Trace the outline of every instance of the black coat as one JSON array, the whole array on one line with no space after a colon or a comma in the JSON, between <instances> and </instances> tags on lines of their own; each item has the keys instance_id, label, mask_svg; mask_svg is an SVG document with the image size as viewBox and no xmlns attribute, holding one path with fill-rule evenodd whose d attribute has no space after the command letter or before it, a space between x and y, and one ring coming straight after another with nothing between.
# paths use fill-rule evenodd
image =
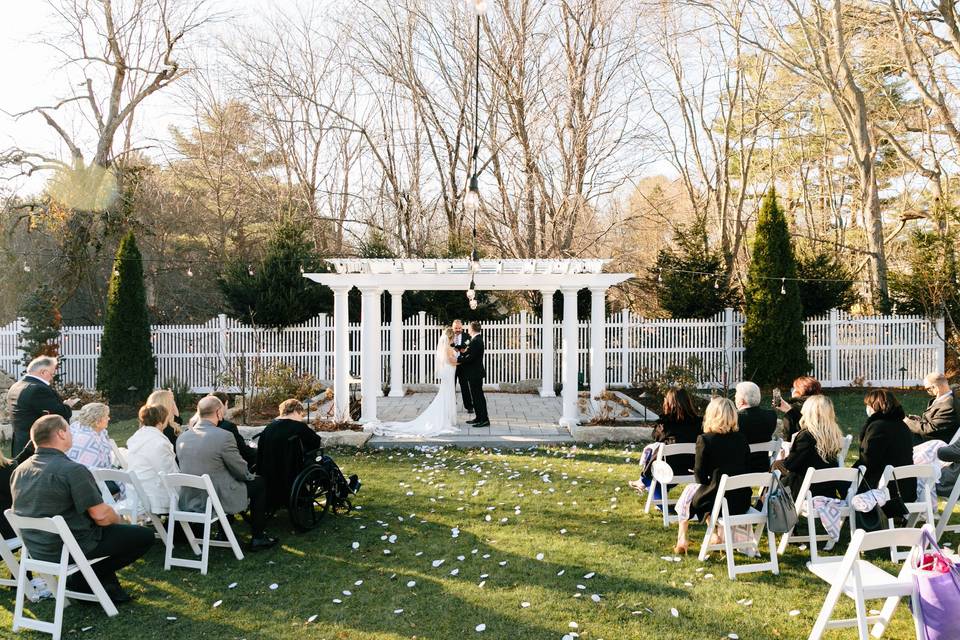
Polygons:
<instances>
[{"instance_id":1,"label":"black coat","mask_svg":"<svg viewBox=\"0 0 960 640\"><path fill-rule=\"evenodd\" d=\"M860 434L860 456L853 466L866 466L865 480L869 488L876 489L886 466L891 465L895 467L913 464L913 434L904 422L905 415L901 406L888 413L875 413L868 418ZM898 483L901 496L905 502L916 501L916 480L910 479Z\"/></svg>"},{"instance_id":2,"label":"black coat","mask_svg":"<svg viewBox=\"0 0 960 640\"><path fill-rule=\"evenodd\" d=\"M795 500L800 500L799 492L807 471L811 467L815 469L836 468L837 462L836 458L828 460L823 459L817 451L815 439L811 433L805 429L800 431L794 439L790 449L790 453L782 460L776 462L774 467L781 471L781 479L784 485L791 489L791 493ZM811 491L814 496L845 498L849 486L842 483L835 483L828 482L811 485Z\"/></svg>"},{"instance_id":3,"label":"black coat","mask_svg":"<svg viewBox=\"0 0 960 640\"><path fill-rule=\"evenodd\" d=\"M783 439L788 442L792 440L795 435L801 430L800 424L801 414L801 408L805 398L793 399L788 400L791 407L784 415Z\"/></svg>"},{"instance_id":4,"label":"black coat","mask_svg":"<svg viewBox=\"0 0 960 640\"><path fill-rule=\"evenodd\" d=\"M748 473L749 446L743 435L738 432L725 433L704 433L697 438L694 474L700 486L694 495L691 507L691 515L703 516L712 512L721 476L725 474L732 476ZM749 507L752 492L749 487L726 493L726 498L731 515L745 513Z\"/></svg>"},{"instance_id":5,"label":"black coat","mask_svg":"<svg viewBox=\"0 0 960 640\"><path fill-rule=\"evenodd\" d=\"M26 445L30 438L29 431L34 422L43 415L56 414L69 421L72 414L72 409L63 403L56 391L43 381L31 376L25 376L10 387L7 394L8 405L13 431L13 448L12 455L16 456Z\"/></svg>"},{"instance_id":6,"label":"black coat","mask_svg":"<svg viewBox=\"0 0 960 640\"><path fill-rule=\"evenodd\" d=\"M471 338L466 348L458 357L458 367L460 375L466 379L471 380L479 380L485 377L485 369L483 360L484 346L483 335L481 333Z\"/></svg>"},{"instance_id":7,"label":"black coat","mask_svg":"<svg viewBox=\"0 0 960 640\"><path fill-rule=\"evenodd\" d=\"M240 433L236 424L228 420L223 419L219 422L217 426L229 432L234 436L240 455L246 462L251 471L256 467L258 453L256 449L248 445Z\"/></svg>"},{"instance_id":8,"label":"black coat","mask_svg":"<svg viewBox=\"0 0 960 640\"><path fill-rule=\"evenodd\" d=\"M268 503L275 508L285 507L288 503L292 482L303 466L300 447L291 447L291 438L298 438L303 454L318 449L323 445L319 435L303 422L284 418L277 418L267 425L257 439L257 473L266 479Z\"/></svg>"},{"instance_id":9,"label":"black coat","mask_svg":"<svg viewBox=\"0 0 960 640\"><path fill-rule=\"evenodd\" d=\"M777 425L777 415L774 410L760 407L749 407L738 412L738 431L743 434L749 444L767 443L771 440ZM766 452L751 453L748 465L750 472L768 472L770 468L770 455Z\"/></svg>"},{"instance_id":10,"label":"black coat","mask_svg":"<svg viewBox=\"0 0 960 640\"><path fill-rule=\"evenodd\" d=\"M653 435L655 441L666 444L695 443L702 432L702 416L693 416L681 421L675 420L667 416L661 416L660 420L655 428ZM688 475L695 462L695 455L677 455L666 458L675 475Z\"/></svg>"}]
</instances>

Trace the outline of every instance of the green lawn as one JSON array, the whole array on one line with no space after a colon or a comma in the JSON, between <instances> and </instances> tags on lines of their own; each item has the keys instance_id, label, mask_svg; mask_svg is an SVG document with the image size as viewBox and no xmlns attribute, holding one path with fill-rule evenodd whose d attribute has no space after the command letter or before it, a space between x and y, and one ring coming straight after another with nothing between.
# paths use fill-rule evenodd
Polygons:
<instances>
[{"instance_id":1,"label":"green lawn","mask_svg":"<svg viewBox=\"0 0 960 640\"><path fill-rule=\"evenodd\" d=\"M299 535L292 532L283 512L270 528L282 538L282 547L235 561L228 550L213 550L208 576L183 568L164 573L162 548L158 546L120 577L139 599L109 620L96 607L70 606L64 619L65 636L123 640L134 638L325 638L362 639L483 637L539 640L577 631L581 638L683 640L722 639L733 633L744 639L806 639L827 589L803 567L808 556L794 547L782 558L781 575L750 574L730 583L719 553L701 565L693 555L676 562L664 560L673 545L675 529L663 529L655 516L643 514L641 501L625 484L637 474L637 447L563 448L510 452L476 450L336 452L346 473L358 473L365 483L355 513L328 517L319 530ZM0 589L0 637L9 637L13 593ZM906 607L899 609L886 638L913 637ZM848 429L862 411L846 400L839 402ZM134 426L128 423L112 426L112 435L122 444ZM29 605L38 616L51 615L51 604ZM855 638L853 630L831 632L830 638ZM694 539L702 537L703 527L693 526Z\"/></svg>"}]
</instances>

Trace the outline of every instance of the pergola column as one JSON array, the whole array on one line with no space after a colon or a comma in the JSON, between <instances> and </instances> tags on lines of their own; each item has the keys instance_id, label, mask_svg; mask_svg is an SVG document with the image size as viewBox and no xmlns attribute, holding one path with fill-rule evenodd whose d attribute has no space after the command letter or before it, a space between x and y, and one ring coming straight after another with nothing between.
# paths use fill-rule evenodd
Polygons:
<instances>
[{"instance_id":1,"label":"pergola column","mask_svg":"<svg viewBox=\"0 0 960 640\"><path fill-rule=\"evenodd\" d=\"M379 362L381 354L380 335L380 297L382 290L378 287L359 287L362 295L361 316L361 331L362 339L360 347L361 357L361 423L373 422L377 420L376 409L380 386L380 369Z\"/></svg>"},{"instance_id":2,"label":"pergola column","mask_svg":"<svg viewBox=\"0 0 960 640\"><path fill-rule=\"evenodd\" d=\"M541 315L542 323L541 352L542 365L541 382L540 397L555 397L554 382L554 366L553 297L556 289L543 289L541 293L543 302Z\"/></svg>"},{"instance_id":3,"label":"pergola column","mask_svg":"<svg viewBox=\"0 0 960 640\"><path fill-rule=\"evenodd\" d=\"M578 399L578 338L577 315L577 296L578 290L575 286L561 287L563 295L562 350L562 413L560 424L569 427L577 424L579 420Z\"/></svg>"},{"instance_id":4,"label":"pergola column","mask_svg":"<svg viewBox=\"0 0 960 640\"><path fill-rule=\"evenodd\" d=\"M353 285L332 285L334 297L334 419L337 423L350 421L349 404L349 386L348 381L349 373L348 293Z\"/></svg>"},{"instance_id":5,"label":"pergola column","mask_svg":"<svg viewBox=\"0 0 960 640\"><path fill-rule=\"evenodd\" d=\"M606 389L606 364L605 359L606 353L605 336L605 298L607 287L603 286L591 286L590 361L590 393L591 399L597 399Z\"/></svg>"},{"instance_id":6,"label":"pergola column","mask_svg":"<svg viewBox=\"0 0 960 640\"><path fill-rule=\"evenodd\" d=\"M390 397L404 397L402 362L402 352L403 348L402 335L402 296L405 290L392 288L389 291L391 298L391 323L390 346Z\"/></svg>"}]
</instances>

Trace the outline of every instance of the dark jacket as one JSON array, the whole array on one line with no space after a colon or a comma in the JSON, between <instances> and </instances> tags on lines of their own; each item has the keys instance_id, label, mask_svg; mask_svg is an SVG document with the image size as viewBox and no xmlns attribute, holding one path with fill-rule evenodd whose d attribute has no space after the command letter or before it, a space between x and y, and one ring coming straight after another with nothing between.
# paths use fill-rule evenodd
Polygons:
<instances>
[{"instance_id":1,"label":"dark jacket","mask_svg":"<svg viewBox=\"0 0 960 640\"><path fill-rule=\"evenodd\" d=\"M950 462L951 464L941 470L941 475L936 487L936 493L940 496L948 498L960 476L960 439L951 445L939 448L937 452L938 459L945 462Z\"/></svg>"},{"instance_id":2,"label":"dark jacket","mask_svg":"<svg viewBox=\"0 0 960 640\"><path fill-rule=\"evenodd\" d=\"M819 469L836 468L837 462L836 458L828 460L823 459L817 451L815 439L811 433L805 429L800 431L794 439L790 449L790 453L782 460L776 462L774 468L781 471L781 479L784 485L791 489L791 493L795 500L800 500L799 492L805 476L809 468ZM849 485L844 486L843 483L818 483L811 486L811 491L814 496L820 496L845 498Z\"/></svg>"},{"instance_id":3,"label":"dark jacket","mask_svg":"<svg viewBox=\"0 0 960 640\"><path fill-rule=\"evenodd\" d=\"M218 427L231 433L235 438L240 455L247 463L251 471L256 467L257 459L257 450L248 445L240 433L236 424L228 420L224 419L217 424Z\"/></svg>"},{"instance_id":4,"label":"dark jacket","mask_svg":"<svg viewBox=\"0 0 960 640\"><path fill-rule=\"evenodd\" d=\"M661 416L660 420L655 428L653 435L655 441L666 444L696 443L698 438L702 433L702 417L698 416L689 417L681 421L675 420L668 416ZM675 455L666 459L675 475L688 475L695 464L695 455Z\"/></svg>"},{"instance_id":5,"label":"dark jacket","mask_svg":"<svg viewBox=\"0 0 960 640\"><path fill-rule=\"evenodd\" d=\"M901 406L888 413L875 413L868 418L860 434L860 456L853 466L866 466L866 472L864 479L869 488L876 489L886 466L891 465L895 467L913 464L913 440L912 433L904 422L905 414ZM910 479L898 483L901 497L906 502L916 501L916 480Z\"/></svg>"},{"instance_id":6,"label":"dark jacket","mask_svg":"<svg viewBox=\"0 0 960 640\"><path fill-rule=\"evenodd\" d=\"M467 379L472 380L481 379L485 377L485 369L483 361L484 347L483 334L481 333L470 339L466 349L458 356L458 368L460 371L460 375Z\"/></svg>"},{"instance_id":7,"label":"dark jacket","mask_svg":"<svg viewBox=\"0 0 960 640\"><path fill-rule=\"evenodd\" d=\"M319 435L303 422L284 418L277 418L267 425L257 439L257 473L264 477L267 484L268 504L275 508L287 507L290 491L294 479L303 467L302 454L319 449L323 445ZM294 438L298 439L300 448L290 441Z\"/></svg>"},{"instance_id":8,"label":"dark jacket","mask_svg":"<svg viewBox=\"0 0 960 640\"><path fill-rule=\"evenodd\" d=\"M740 475L748 472L749 445L743 435L738 432L725 433L727 434L705 433L699 436L697 440L694 474L697 482L701 485L694 495L691 507L691 515L704 516L712 511L721 476L725 474L731 476ZM749 507L752 492L749 487L726 493L726 498L731 515L745 513Z\"/></svg>"},{"instance_id":9,"label":"dark jacket","mask_svg":"<svg viewBox=\"0 0 960 640\"><path fill-rule=\"evenodd\" d=\"M772 439L777 425L777 415L774 410L760 407L749 407L738 412L738 431L743 434L749 444L767 443ZM770 468L770 455L766 452L751 453L748 464L749 472L768 472Z\"/></svg>"},{"instance_id":10,"label":"dark jacket","mask_svg":"<svg viewBox=\"0 0 960 640\"><path fill-rule=\"evenodd\" d=\"M801 430L800 424L801 414L801 408L805 398L791 398L788 402L792 407L784 414L783 418L784 422L782 432L782 439L787 442L791 441L796 434Z\"/></svg>"},{"instance_id":11,"label":"dark jacket","mask_svg":"<svg viewBox=\"0 0 960 640\"><path fill-rule=\"evenodd\" d=\"M56 391L42 380L31 376L25 376L10 387L7 394L8 405L13 431L13 441L12 456L16 457L30 440L29 431L34 422L43 415L54 414L60 415L69 422L73 410L63 403Z\"/></svg>"},{"instance_id":12,"label":"dark jacket","mask_svg":"<svg viewBox=\"0 0 960 640\"><path fill-rule=\"evenodd\" d=\"M921 416L918 425L922 436L925 440L938 439L949 443L960 425L960 398L953 390L943 398L934 398L928 404L927 408Z\"/></svg>"},{"instance_id":13,"label":"dark jacket","mask_svg":"<svg viewBox=\"0 0 960 640\"><path fill-rule=\"evenodd\" d=\"M178 437L182 432L182 428L179 431L175 430L173 426L169 425L162 429L163 435L170 441L173 446L175 451L177 451L176 445ZM175 415L173 419L180 428L184 424L182 419L179 415Z\"/></svg>"}]
</instances>

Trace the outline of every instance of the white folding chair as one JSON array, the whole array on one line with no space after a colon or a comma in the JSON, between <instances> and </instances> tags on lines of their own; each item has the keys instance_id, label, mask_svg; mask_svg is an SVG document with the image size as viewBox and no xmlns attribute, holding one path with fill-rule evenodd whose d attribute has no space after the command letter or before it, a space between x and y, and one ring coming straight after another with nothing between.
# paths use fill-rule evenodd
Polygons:
<instances>
[{"instance_id":1,"label":"white folding chair","mask_svg":"<svg viewBox=\"0 0 960 640\"><path fill-rule=\"evenodd\" d=\"M116 462L123 470L129 469L126 457L125 451L119 447L115 441L111 438L109 441L113 456Z\"/></svg>"},{"instance_id":2,"label":"white folding chair","mask_svg":"<svg viewBox=\"0 0 960 640\"><path fill-rule=\"evenodd\" d=\"M720 481L711 516L699 553L699 560L704 561L712 550L725 550L729 578L735 581L737 574L761 571L771 571L775 575L779 574L776 542L774 533L767 530L770 561L738 566L735 561L735 551L739 549L755 550L767 523L767 503L763 503L761 510L750 507L746 514L730 515L725 492L741 489L756 489L758 493L771 488L774 476L779 477L779 471L771 473L753 473L734 476L722 475ZM734 541L734 527L747 526L752 530L748 540ZM711 538L718 526L723 530L723 542L710 544Z\"/></svg>"},{"instance_id":3,"label":"white folding chair","mask_svg":"<svg viewBox=\"0 0 960 640\"><path fill-rule=\"evenodd\" d=\"M209 548L213 546L231 548L237 560L242 560L244 556L230 525L230 520L224 510L209 475L198 476L178 473L162 476L162 480L170 493L170 504L168 516L164 569L168 570L173 566L200 569L202 575L206 575L208 566ZM185 526L189 523L198 523L203 525L203 536L201 542L201 560L177 558L173 556L175 526L178 521ZM206 492L205 508L203 512L182 511L178 503L180 490L187 487ZM214 522L218 522L227 539L226 541L211 540L211 529Z\"/></svg>"},{"instance_id":4,"label":"white folding chair","mask_svg":"<svg viewBox=\"0 0 960 640\"><path fill-rule=\"evenodd\" d=\"M10 579L4 578L0 578L0 585L17 588L17 580L19 573L19 562L15 554L16 551L22 548L22 544L18 536L8 539L0 540L0 559L7 568L11 575ZM25 588L25 596L32 601L36 601L36 591L31 583L28 581Z\"/></svg>"},{"instance_id":5,"label":"white folding chair","mask_svg":"<svg viewBox=\"0 0 960 640\"><path fill-rule=\"evenodd\" d=\"M109 617L116 616L118 611L91 566L104 558L87 560L62 516L57 515L49 518L30 518L16 515L12 509L6 509L5 514L11 526L22 541L24 530L41 531L59 536L63 544L60 560L56 562L38 560L31 556L27 544L22 546L18 574L16 600L12 627L15 632L23 628L51 634L55 640L60 638L63 619L63 610L69 603L68 598L99 603ZM24 600L27 595L27 571L46 576L55 598L54 622L38 620L24 616ZM78 572L82 574L93 593L83 593L66 590L67 578Z\"/></svg>"},{"instance_id":6,"label":"white folding chair","mask_svg":"<svg viewBox=\"0 0 960 640\"><path fill-rule=\"evenodd\" d=\"M937 540L939 541L944 532L948 531L953 533L960 532L960 525L957 524L951 525L949 523L955 507L960 497L960 481L955 483L953 488L937 518L936 528Z\"/></svg>"},{"instance_id":7,"label":"white folding chair","mask_svg":"<svg viewBox=\"0 0 960 640\"><path fill-rule=\"evenodd\" d=\"M916 638L921 639L923 621L914 588L913 573L914 554L921 548L923 529L934 535L932 525L925 525L924 529L908 528L882 530L868 533L861 529L856 530L844 556L838 556L807 564L808 569L829 584L830 588L810 634L808 640L820 640L825 630L831 628L857 626L859 640L868 640L868 624L875 623L871 634L877 638L882 636L902 596L911 596ZM896 576L860 557L863 552L888 547L911 547L911 549ZM846 595L855 602L856 619L830 619L841 595ZM865 600L885 599L885 603L879 615L867 615Z\"/></svg>"},{"instance_id":8,"label":"white folding chair","mask_svg":"<svg viewBox=\"0 0 960 640\"><path fill-rule=\"evenodd\" d=\"M669 511L671 505L675 505L676 501L669 498L669 491L671 487L689 484L696 481L693 474L686 474L682 475L674 475L670 483L661 483L655 477L650 486L644 512L649 514L654 502L654 496L658 487L660 492L660 503L662 514L663 527L669 527L671 523L678 520L677 515L671 515ZM667 458L678 455L695 455L696 447L695 443L662 444L657 453L655 461L668 462Z\"/></svg>"},{"instance_id":9,"label":"white folding chair","mask_svg":"<svg viewBox=\"0 0 960 640\"><path fill-rule=\"evenodd\" d=\"M782 447L782 439L773 439L766 442L757 443L749 445L751 453L767 452L768 456L768 471L773 463L778 457Z\"/></svg>"},{"instance_id":10,"label":"white folding chair","mask_svg":"<svg viewBox=\"0 0 960 640\"><path fill-rule=\"evenodd\" d=\"M852 433L847 435L842 438L842 445L839 455L838 453L837 465L840 469L845 467L845 461L851 446L853 437Z\"/></svg>"},{"instance_id":11,"label":"white folding chair","mask_svg":"<svg viewBox=\"0 0 960 640\"><path fill-rule=\"evenodd\" d=\"M918 482L917 500L912 502L903 501L907 511L907 527L916 527L922 517L930 525L936 526L936 520L934 516L934 488L940 472L931 464L920 464L918 465L907 465L896 467L889 465L885 468L877 488L881 490L888 488L895 478L897 482L905 480L924 480L922 491ZM895 562L901 561L907 556L907 552L898 552L895 547L891 547L891 560ZM888 528L894 528L892 521Z\"/></svg>"},{"instance_id":12,"label":"white folding chair","mask_svg":"<svg viewBox=\"0 0 960 640\"><path fill-rule=\"evenodd\" d=\"M828 535L816 534L816 522L819 514L812 507L813 502L812 485L824 482L848 483L844 506L838 507L838 515L848 521L850 535L855 529L855 512L852 506L852 499L856 494L863 467L855 468L834 468L816 469L809 467L795 501L799 524L800 519L806 518L807 524L806 542L811 552L811 563L819 562L818 541L828 541L825 550L829 551L836 541L830 539ZM794 530L781 535L778 551L782 556L794 534ZM800 539L805 540L801 534Z\"/></svg>"},{"instance_id":13,"label":"white folding chair","mask_svg":"<svg viewBox=\"0 0 960 640\"><path fill-rule=\"evenodd\" d=\"M139 479L134 473L128 471L113 469L91 469L92 474L98 485L105 503L109 505L122 516L126 517L132 523L137 524L149 521L155 530L157 537L166 545L166 531L159 515L151 512L149 499ZM106 485L108 481L125 484L127 497L118 503ZM192 532L186 522L181 524L195 554L199 555L200 551Z\"/></svg>"}]
</instances>

